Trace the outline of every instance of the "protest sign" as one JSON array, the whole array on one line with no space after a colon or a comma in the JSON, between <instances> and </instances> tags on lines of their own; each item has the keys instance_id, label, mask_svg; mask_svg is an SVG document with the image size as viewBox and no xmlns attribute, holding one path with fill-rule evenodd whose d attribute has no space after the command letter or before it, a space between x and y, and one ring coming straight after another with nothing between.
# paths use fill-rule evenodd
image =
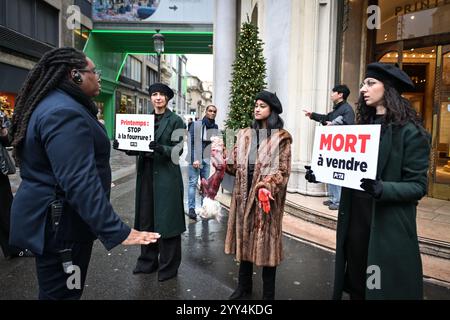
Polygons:
<instances>
[{"instance_id":1,"label":"protest sign","mask_svg":"<svg viewBox=\"0 0 450 320\"><path fill-rule=\"evenodd\" d=\"M378 154L381 125L346 125L344 126L320 126L316 127L311 167L314 172L317 181L346 187L354 189L361 190L360 186L362 178L375 179L377 171Z\"/></svg>"},{"instance_id":2,"label":"protest sign","mask_svg":"<svg viewBox=\"0 0 450 320\"><path fill-rule=\"evenodd\" d=\"M150 152L149 143L154 140L154 115L140 114L116 114L116 127L115 136L119 143L119 148L123 150L142 151Z\"/></svg>"}]
</instances>

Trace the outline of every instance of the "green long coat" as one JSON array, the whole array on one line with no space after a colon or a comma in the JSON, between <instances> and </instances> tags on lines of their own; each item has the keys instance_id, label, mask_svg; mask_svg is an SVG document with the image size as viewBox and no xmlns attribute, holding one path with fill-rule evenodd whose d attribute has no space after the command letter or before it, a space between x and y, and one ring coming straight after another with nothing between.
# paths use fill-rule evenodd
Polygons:
<instances>
[{"instance_id":1,"label":"green long coat","mask_svg":"<svg viewBox=\"0 0 450 320\"><path fill-rule=\"evenodd\" d=\"M154 151L153 160L153 200L154 205L153 209L154 215L154 231L160 233L162 238L169 238L182 234L186 229L184 214L183 191L183 183L182 176L179 164L179 157L182 152L184 137L186 133L186 127L182 119L177 115L167 108L158 128L155 132L155 141L164 147L163 155ZM140 212L140 191L144 161L143 153L138 158L137 172L135 214L135 228L139 230Z\"/></svg>"},{"instance_id":2,"label":"green long coat","mask_svg":"<svg viewBox=\"0 0 450 320\"><path fill-rule=\"evenodd\" d=\"M380 199L372 201L372 214L367 266L378 266L380 271L380 289L369 289L366 284L366 299L423 299L423 284L422 265L419 248L416 224L416 207L418 202L427 192L427 175L430 149L429 138L423 136L414 124L409 123L397 129L389 125L382 136L379 151L377 177L381 179L383 186L383 191ZM340 299L344 290L346 265L345 250L345 245L351 209L351 189L343 188L338 216L334 290L334 299ZM372 283L375 273L371 270L366 277Z\"/></svg>"}]
</instances>

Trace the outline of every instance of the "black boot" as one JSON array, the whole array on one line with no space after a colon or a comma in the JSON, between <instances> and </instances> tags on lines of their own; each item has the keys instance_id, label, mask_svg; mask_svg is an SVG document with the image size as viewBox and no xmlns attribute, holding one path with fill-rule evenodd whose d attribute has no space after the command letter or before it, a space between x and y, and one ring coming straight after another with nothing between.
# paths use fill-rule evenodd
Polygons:
<instances>
[{"instance_id":1,"label":"black boot","mask_svg":"<svg viewBox=\"0 0 450 320\"><path fill-rule=\"evenodd\" d=\"M229 300L235 300L249 298L252 292L252 283L253 263L246 261L241 261L239 269L238 286L236 290L230 295Z\"/></svg>"},{"instance_id":2,"label":"black boot","mask_svg":"<svg viewBox=\"0 0 450 320\"><path fill-rule=\"evenodd\" d=\"M265 300L274 300L275 296L275 285L276 271L276 267L263 267L263 271L262 275L263 279L263 295L262 299Z\"/></svg>"}]
</instances>

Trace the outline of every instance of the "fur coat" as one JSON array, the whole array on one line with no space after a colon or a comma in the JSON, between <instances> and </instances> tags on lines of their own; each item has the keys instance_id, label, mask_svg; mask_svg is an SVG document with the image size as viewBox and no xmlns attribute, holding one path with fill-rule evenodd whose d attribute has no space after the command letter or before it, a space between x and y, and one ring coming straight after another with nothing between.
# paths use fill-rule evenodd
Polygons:
<instances>
[{"instance_id":1,"label":"fur coat","mask_svg":"<svg viewBox=\"0 0 450 320\"><path fill-rule=\"evenodd\" d=\"M227 173L237 176L236 177L230 208L225 245L225 254L236 254L236 260L252 262L258 266L278 266L283 258L282 241L282 220L286 196L287 185L291 169L291 149L292 137L287 131L282 129L275 132L267 139L261 139L254 167L253 181L248 181L248 170L249 156L255 158L250 152L252 140L256 138L256 131L248 128L239 131L236 144L234 147L232 156L227 165ZM261 187L268 188L275 200L270 202L271 210L267 215L258 205L257 192ZM252 186L247 193L249 182Z\"/></svg>"}]
</instances>

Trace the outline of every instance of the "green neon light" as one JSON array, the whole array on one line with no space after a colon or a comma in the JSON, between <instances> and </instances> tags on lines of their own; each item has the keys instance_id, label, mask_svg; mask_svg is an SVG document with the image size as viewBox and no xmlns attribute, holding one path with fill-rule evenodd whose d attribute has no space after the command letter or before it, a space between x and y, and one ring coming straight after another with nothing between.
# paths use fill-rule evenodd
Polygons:
<instances>
[{"instance_id":1,"label":"green neon light","mask_svg":"<svg viewBox=\"0 0 450 320\"><path fill-rule=\"evenodd\" d=\"M138 30L110 30L95 29L91 30L91 33L110 33L129 34L156 34L156 32L154 31ZM213 35L213 32L199 32L179 31L160 31L160 33L165 34L184 34Z\"/></svg>"},{"instance_id":2,"label":"green neon light","mask_svg":"<svg viewBox=\"0 0 450 320\"><path fill-rule=\"evenodd\" d=\"M86 50L88 46L89 41L91 37L90 33L88 37L88 38L83 48L83 52L86 52Z\"/></svg>"},{"instance_id":3,"label":"green neon light","mask_svg":"<svg viewBox=\"0 0 450 320\"><path fill-rule=\"evenodd\" d=\"M116 82L117 82L120 76L125 63L126 63L127 58L129 54L130 53L126 53L125 57L119 70L116 78Z\"/></svg>"},{"instance_id":4,"label":"green neon light","mask_svg":"<svg viewBox=\"0 0 450 320\"><path fill-rule=\"evenodd\" d=\"M158 55L155 53L150 53L146 51L144 52L129 52L126 54L137 55Z\"/></svg>"}]
</instances>

